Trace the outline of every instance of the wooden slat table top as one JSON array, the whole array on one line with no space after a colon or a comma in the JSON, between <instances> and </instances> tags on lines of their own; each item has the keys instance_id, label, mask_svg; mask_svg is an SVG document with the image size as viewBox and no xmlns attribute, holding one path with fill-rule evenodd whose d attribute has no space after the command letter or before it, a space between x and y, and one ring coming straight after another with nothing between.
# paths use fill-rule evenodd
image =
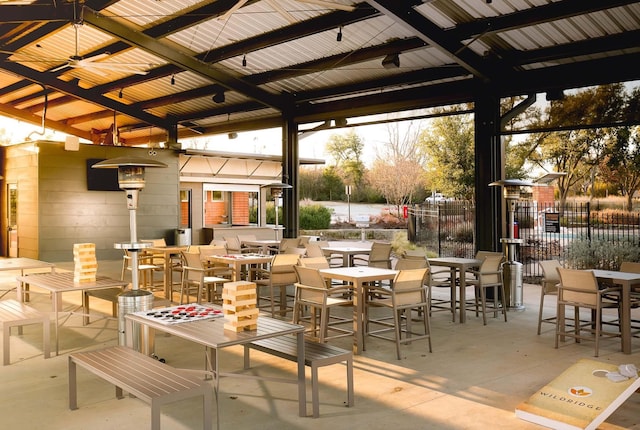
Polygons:
<instances>
[{"instance_id":1,"label":"wooden slat table top","mask_svg":"<svg viewBox=\"0 0 640 430\"><path fill-rule=\"evenodd\" d=\"M97 276L95 281L74 282L74 272L55 272L53 273L48 273L25 275L17 277L18 281L42 288L54 292L77 291L93 289L120 287L125 286L129 283L126 281L113 279L105 276Z\"/></svg>"},{"instance_id":2,"label":"wooden slat table top","mask_svg":"<svg viewBox=\"0 0 640 430\"><path fill-rule=\"evenodd\" d=\"M238 332L224 329L225 318L218 318L167 325L142 316L131 313L124 316L125 318L134 322L207 346L218 349L236 345L242 345L254 341L282 335L295 334L303 331L305 326L294 324L265 316L259 316L257 320L257 329Z\"/></svg>"},{"instance_id":3,"label":"wooden slat table top","mask_svg":"<svg viewBox=\"0 0 640 430\"><path fill-rule=\"evenodd\" d=\"M0 258L0 271L21 270L33 269L48 268L53 268L55 265L52 263L47 262L28 258L19 257L17 258Z\"/></svg>"},{"instance_id":4,"label":"wooden slat table top","mask_svg":"<svg viewBox=\"0 0 640 430\"><path fill-rule=\"evenodd\" d=\"M0 321L9 323L18 321L26 323L30 322L37 323L49 318L47 315L29 306L12 299L0 301Z\"/></svg>"}]
</instances>

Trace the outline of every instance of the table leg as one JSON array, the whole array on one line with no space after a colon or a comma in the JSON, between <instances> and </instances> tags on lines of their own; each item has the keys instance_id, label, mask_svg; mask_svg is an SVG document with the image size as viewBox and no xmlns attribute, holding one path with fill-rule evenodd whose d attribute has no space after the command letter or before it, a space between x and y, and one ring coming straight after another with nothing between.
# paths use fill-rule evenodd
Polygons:
<instances>
[{"instance_id":1,"label":"table leg","mask_svg":"<svg viewBox=\"0 0 640 430\"><path fill-rule=\"evenodd\" d=\"M458 269L459 284L460 308L460 323L466 323L466 312L465 308L466 298L466 268L463 266Z\"/></svg>"},{"instance_id":2,"label":"table leg","mask_svg":"<svg viewBox=\"0 0 640 430\"><path fill-rule=\"evenodd\" d=\"M353 317L353 329L354 333L353 354L359 354L364 348L363 318L364 307L364 296L362 282L358 281L353 284L354 289L353 296L353 308L354 312Z\"/></svg>"},{"instance_id":3,"label":"table leg","mask_svg":"<svg viewBox=\"0 0 640 430\"><path fill-rule=\"evenodd\" d=\"M172 274L171 257L171 253L165 253L164 260L164 280L165 298L170 300L171 302L173 301L172 294L173 285L172 284Z\"/></svg>"},{"instance_id":4,"label":"table leg","mask_svg":"<svg viewBox=\"0 0 640 430\"><path fill-rule=\"evenodd\" d=\"M54 314L55 332L55 348L56 356L60 355L59 354L59 318L58 316L61 305L61 295L54 291L50 294L52 294L53 309Z\"/></svg>"},{"instance_id":5,"label":"table leg","mask_svg":"<svg viewBox=\"0 0 640 430\"><path fill-rule=\"evenodd\" d=\"M297 333L297 353L298 361L297 359L298 371L298 387L299 409L299 416L304 417L306 416L306 387L305 364L305 358L304 332L302 331Z\"/></svg>"},{"instance_id":6,"label":"table leg","mask_svg":"<svg viewBox=\"0 0 640 430\"><path fill-rule=\"evenodd\" d=\"M622 290L622 300L620 314L621 336L622 352L626 354L631 354L632 350L631 345L631 326L630 303L630 291L631 287L630 282L625 282L621 284Z\"/></svg>"}]
</instances>

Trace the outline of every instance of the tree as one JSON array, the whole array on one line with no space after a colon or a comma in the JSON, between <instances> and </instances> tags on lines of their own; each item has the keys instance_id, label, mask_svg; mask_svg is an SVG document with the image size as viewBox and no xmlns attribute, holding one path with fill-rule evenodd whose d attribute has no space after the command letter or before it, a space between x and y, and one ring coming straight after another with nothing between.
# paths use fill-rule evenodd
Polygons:
<instances>
[{"instance_id":1,"label":"tree","mask_svg":"<svg viewBox=\"0 0 640 430\"><path fill-rule=\"evenodd\" d=\"M345 135L332 134L326 145L327 152L331 155L335 162L336 169L341 175L345 182L359 187L362 183L366 169L362 159L364 143L354 130L351 130Z\"/></svg>"},{"instance_id":2,"label":"tree","mask_svg":"<svg viewBox=\"0 0 640 430\"><path fill-rule=\"evenodd\" d=\"M474 187L474 136L473 117L468 114L458 114L436 118L431 121L431 126L423 131L420 135L420 144L423 151L428 157L426 168L427 172L427 186L439 190L447 195L467 199L472 198Z\"/></svg>"},{"instance_id":3,"label":"tree","mask_svg":"<svg viewBox=\"0 0 640 430\"><path fill-rule=\"evenodd\" d=\"M640 188L640 139L638 135L639 127L621 127L616 130L616 138L606 150L606 154L600 166L600 174L603 180L617 184L621 193L627 200L626 207L628 211L633 211L633 196Z\"/></svg>"},{"instance_id":4,"label":"tree","mask_svg":"<svg viewBox=\"0 0 640 430\"><path fill-rule=\"evenodd\" d=\"M413 195L422 186L421 182L416 180L422 176L424 171L421 165L415 161L403 159L398 159L392 164L378 158L374 163L369 176L371 185L383 195L388 203L396 206L397 213L401 213L400 209L405 204L411 203Z\"/></svg>"},{"instance_id":5,"label":"tree","mask_svg":"<svg viewBox=\"0 0 640 430\"><path fill-rule=\"evenodd\" d=\"M555 131L548 131L533 134L530 138L531 148L531 161L543 167L559 172L564 172L565 176L558 179L558 184L561 208L563 207L570 191L579 185L593 189L593 185L597 166L601 164L606 146L614 134L613 129L604 127L588 127L589 125L606 122L614 122L620 119L624 108L624 92L621 84L615 84L590 88L565 96L564 99L552 102L546 112L546 118L541 126ZM585 128L564 130L567 125L584 124Z\"/></svg>"}]
</instances>

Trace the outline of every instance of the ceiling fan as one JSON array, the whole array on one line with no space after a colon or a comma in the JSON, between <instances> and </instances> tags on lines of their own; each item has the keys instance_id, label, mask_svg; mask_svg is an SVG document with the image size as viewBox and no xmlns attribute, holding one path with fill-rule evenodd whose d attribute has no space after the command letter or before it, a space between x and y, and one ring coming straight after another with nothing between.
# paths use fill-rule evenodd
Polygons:
<instances>
[{"instance_id":1,"label":"ceiling fan","mask_svg":"<svg viewBox=\"0 0 640 430\"><path fill-rule=\"evenodd\" d=\"M294 0L300 3L304 3L313 4L331 9L336 9L351 12L356 9L354 7L345 5L328 0ZM290 22L293 23L297 22L296 18L294 17L279 4L278 4L276 0L265 0L272 8ZM219 17L220 20L225 20L227 19L240 8L246 4L248 0L237 0L239 1L224 14Z\"/></svg>"},{"instance_id":2,"label":"ceiling fan","mask_svg":"<svg viewBox=\"0 0 640 430\"><path fill-rule=\"evenodd\" d=\"M79 55L80 30L83 26L83 21L81 17L77 19L75 8L74 11L74 18L72 23L74 34L74 54L66 58L56 58L44 57L25 52L18 52L0 51L0 54L10 55L9 60L19 63L41 63L62 64L49 70L53 73L61 71L67 68L76 69L84 69L89 70L97 75L106 76L108 71L115 72L145 75L149 73L148 69L154 64L144 63L118 62L112 62L100 61L112 55L106 52L91 56L86 58Z\"/></svg>"}]
</instances>

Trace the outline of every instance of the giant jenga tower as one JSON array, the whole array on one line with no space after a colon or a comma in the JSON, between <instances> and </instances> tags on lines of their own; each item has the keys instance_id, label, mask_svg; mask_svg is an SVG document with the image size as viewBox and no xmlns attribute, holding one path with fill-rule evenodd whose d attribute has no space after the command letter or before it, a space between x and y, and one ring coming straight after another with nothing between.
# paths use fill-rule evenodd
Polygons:
<instances>
[{"instance_id":1,"label":"giant jenga tower","mask_svg":"<svg viewBox=\"0 0 640 430\"><path fill-rule=\"evenodd\" d=\"M80 243L74 245L73 253L74 257L74 282L78 283L85 282L95 282L97 270L97 261L95 251L95 243Z\"/></svg>"},{"instance_id":2,"label":"giant jenga tower","mask_svg":"<svg viewBox=\"0 0 640 430\"><path fill-rule=\"evenodd\" d=\"M225 320L224 327L225 329L237 332L257 329L257 319L259 311L257 307L257 297L256 284L251 282L238 281L236 282L228 282L224 284L222 294L223 308L223 312Z\"/></svg>"}]
</instances>

